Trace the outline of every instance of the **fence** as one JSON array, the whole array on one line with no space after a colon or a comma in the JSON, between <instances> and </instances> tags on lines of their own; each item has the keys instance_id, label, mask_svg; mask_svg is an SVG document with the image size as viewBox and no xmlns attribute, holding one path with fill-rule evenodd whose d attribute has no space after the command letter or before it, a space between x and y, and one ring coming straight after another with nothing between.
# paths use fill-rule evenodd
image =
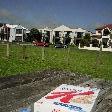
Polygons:
<instances>
[{"instance_id":1,"label":"fence","mask_svg":"<svg viewBox=\"0 0 112 112\"><path fill-rule=\"evenodd\" d=\"M92 47L91 43L90 46L91 47L83 46L85 47L80 47L80 43L79 45L79 49L83 49L92 50L100 51L101 49L101 48L97 47ZM102 50L103 51L107 51L112 52L112 49L110 45L108 48L104 48L102 44Z\"/></svg>"}]
</instances>

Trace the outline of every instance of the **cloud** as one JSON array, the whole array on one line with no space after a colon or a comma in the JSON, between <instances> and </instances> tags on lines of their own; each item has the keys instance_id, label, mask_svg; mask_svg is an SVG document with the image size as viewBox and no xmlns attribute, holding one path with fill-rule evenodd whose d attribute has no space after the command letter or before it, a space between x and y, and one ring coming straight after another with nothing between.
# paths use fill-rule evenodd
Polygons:
<instances>
[{"instance_id":1,"label":"cloud","mask_svg":"<svg viewBox=\"0 0 112 112\"><path fill-rule=\"evenodd\" d=\"M0 9L0 22L12 24L20 24L25 26L29 28L34 26L34 24L30 23L32 22L27 21L20 17L14 14L10 11L6 9Z\"/></svg>"},{"instance_id":2,"label":"cloud","mask_svg":"<svg viewBox=\"0 0 112 112\"><path fill-rule=\"evenodd\" d=\"M0 12L0 19L5 19L10 21L11 20L16 20L18 18L15 16L9 11L5 9L1 9Z\"/></svg>"},{"instance_id":3,"label":"cloud","mask_svg":"<svg viewBox=\"0 0 112 112\"><path fill-rule=\"evenodd\" d=\"M45 14L36 15L38 14L31 15L33 14L28 13L28 16L26 13L26 16L24 18L17 15L16 15L10 11L6 9L0 9L0 22L12 24L20 24L28 28L36 27L43 26L54 27L52 26L60 24L59 21L56 20L54 16L50 15L51 14L48 15L44 13ZM30 18L27 17L31 16L30 17Z\"/></svg>"}]
</instances>

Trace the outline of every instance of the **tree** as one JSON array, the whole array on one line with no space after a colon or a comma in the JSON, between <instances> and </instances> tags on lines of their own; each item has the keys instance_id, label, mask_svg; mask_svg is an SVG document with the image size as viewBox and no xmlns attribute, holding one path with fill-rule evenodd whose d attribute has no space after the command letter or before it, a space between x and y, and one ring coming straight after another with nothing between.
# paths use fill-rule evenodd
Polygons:
<instances>
[{"instance_id":1,"label":"tree","mask_svg":"<svg viewBox=\"0 0 112 112\"><path fill-rule=\"evenodd\" d=\"M66 45L70 44L71 40L70 36L68 36L64 38L64 44Z\"/></svg>"},{"instance_id":2,"label":"tree","mask_svg":"<svg viewBox=\"0 0 112 112\"><path fill-rule=\"evenodd\" d=\"M91 37L89 33L86 33L84 37L84 39L89 40L91 39Z\"/></svg>"},{"instance_id":3,"label":"tree","mask_svg":"<svg viewBox=\"0 0 112 112\"><path fill-rule=\"evenodd\" d=\"M60 37L54 37L54 41L55 45L56 43L60 43Z\"/></svg>"},{"instance_id":4,"label":"tree","mask_svg":"<svg viewBox=\"0 0 112 112\"><path fill-rule=\"evenodd\" d=\"M29 42L28 37L28 33L27 35L24 31L23 33L23 41L28 42Z\"/></svg>"},{"instance_id":5,"label":"tree","mask_svg":"<svg viewBox=\"0 0 112 112\"><path fill-rule=\"evenodd\" d=\"M29 42L36 41L41 42L42 37L42 33L40 33L38 29L34 28L33 27L30 31L30 32L27 36L27 41L31 41Z\"/></svg>"},{"instance_id":6,"label":"tree","mask_svg":"<svg viewBox=\"0 0 112 112\"><path fill-rule=\"evenodd\" d=\"M4 31L5 30L1 29L1 35L0 33L1 39L2 40L4 40Z\"/></svg>"},{"instance_id":7,"label":"tree","mask_svg":"<svg viewBox=\"0 0 112 112\"><path fill-rule=\"evenodd\" d=\"M46 35L44 38L44 42L49 43L49 37Z\"/></svg>"},{"instance_id":8,"label":"tree","mask_svg":"<svg viewBox=\"0 0 112 112\"><path fill-rule=\"evenodd\" d=\"M70 44L71 40L70 33L68 33L64 35L66 36L64 37L63 38L63 43L66 45Z\"/></svg>"},{"instance_id":9,"label":"tree","mask_svg":"<svg viewBox=\"0 0 112 112\"><path fill-rule=\"evenodd\" d=\"M93 39L92 42L93 47L99 47L99 41L97 39Z\"/></svg>"},{"instance_id":10,"label":"tree","mask_svg":"<svg viewBox=\"0 0 112 112\"><path fill-rule=\"evenodd\" d=\"M87 32L83 38L84 40L84 44L87 46L89 46L91 41L91 37L89 33L88 34Z\"/></svg>"},{"instance_id":11,"label":"tree","mask_svg":"<svg viewBox=\"0 0 112 112\"><path fill-rule=\"evenodd\" d=\"M109 35L110 33L111 32L107 29L104 29L103 34L105 36Z\"/></svg>"}]
</instances>

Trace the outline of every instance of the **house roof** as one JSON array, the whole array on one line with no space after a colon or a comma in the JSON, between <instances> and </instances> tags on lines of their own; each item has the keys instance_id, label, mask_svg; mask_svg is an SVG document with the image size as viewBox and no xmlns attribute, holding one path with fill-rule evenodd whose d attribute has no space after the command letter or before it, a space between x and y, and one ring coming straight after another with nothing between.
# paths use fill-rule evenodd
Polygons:
<instances>
[{"instance_id":1,"label":"house roof","mask_svg":"<svg viewBox=\"0 0 112 112\"><path fill-rule=\"evenodd\" d=\"M53 31L51 30L56 31L62 31L63 33L63 31L67 32L65 31L78 32L87 32L88 34L88 31L84 29L80 28L74 28L68 27L64 25L60 25L62 26L57 27L53 29L53 28L46 27L40 28L38 29L40 30Z\"/></svg>"},{"instance_id":2,"label":"house roof","mask_svg":"<svg viewBox=\"0 0 112 112\"><path fill-rule=\"evenodd\" d=\"M39 29L40 30L52 31L52 29L47 27Z\"/></svg>"},{"instance_id":3,"label":"house roof","mask_svg":"<svg viewBox=\"0 0 112 112\"><path fill-rule=\"evenodd\" d=\"M14 25L6 24L7 27L11 28L15 28L19 26L23 28L23 29L27 29L26 28L20 25Z\"/></svg>"},{"instance_id":4,"label":"house roof","mask_svg":"<svg viewBox=\"0 0 112 112\"><path fill-rule=\"evenodd\" d=\"M62 25L54 29L52 30L54 31L72 31L74 30L64 25Z\"/></svg>"},{"instance_id":5,"label":"house roof","mask_svg":"<svg viewBox=\"0 0 112 112\"><path fill-rule=\"evenodd\" d=\"M87 31L81 28L78 28L74 30L77 32L85 32Z\"/></svg>"},{"instance_id":6,"label":"house roof","mask_svg":"<svg viewBox=\"0 0 112 112\"><path fill-rule=\"evenodd\" d=\"M7 24L5 25L10 28L14 28L18 26L17 25L13 25Z\"/></svg>"},{"instance_id":7,"label":"house roof","mask_svg":"<svg viewBox=\"0 0 112 112\"><path fill-rule=\"evenodd\" d=\"M105 28L107 28L112 29L112 24L106 24L106 25L96 28L96 30L101 30Z\"/></svg>"}]
</instances>

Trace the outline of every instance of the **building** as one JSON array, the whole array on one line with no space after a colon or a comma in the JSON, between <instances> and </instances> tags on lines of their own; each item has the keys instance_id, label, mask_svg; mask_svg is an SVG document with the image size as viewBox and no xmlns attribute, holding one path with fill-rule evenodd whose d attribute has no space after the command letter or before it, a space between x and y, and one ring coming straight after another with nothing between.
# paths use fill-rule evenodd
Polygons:
<instances>
[{"instance_id":1,"label":"building","mask_svg":"<svg viewBox=\"0 0 112 112\"><path fill-rule=\"evenodd\" d=\"M44 37L48 40L46 41L53 44L56 38L59 38L60 42L63 43L64 43L64 41L66 37L70 37L71 39L71 40L70 44L74 44L74 42L77 46L79 44L83 36L85 36L86 33L90 33L89 32L81 28L71 28L64 25L62 25L60 26L52 29L47 27L46 27L38 29L42 34L42 37ZM22 27L24 26L18 25L2 24L2 25L0 24L1 25L0 29L1 35L0 40L5 41L14 42L12 41L23 42L24 40L24 38L28 32L29 33L31 32L26 28ZM43 38L42 39L43 41Z\"/></svg>"},{"instance_id":2,"label":"building","mask_svg":"<svg viewBox=\"0 0 112 112\"><path fill-rule=\"evenodd\" d=\"M80 43L82 38L84 37L86 33L90 33L89 32L81 28L76 28L78 29L74 29L74 35L75 39L74 37L74 42L76 45L80 45L78 44Z\"/></svg>"},{"instance_id":3,"label":"building","mask_svg":"<svg viewBox=\"0 0 112 112\"><path fill-rule=\"evenodd\" d=\"M51 43L53 43L52 39L53 41L53 38L52 29L51 29L47 27L44 28L38 29L40 33L41 31L42 35L48 38L48 42Z\"/></svg>"},{"instance_id":4,"label":"building","mask_svg":"<svg viewBox=\"0 0 112 112\"><path fill-rule=\"evenodd\" d=\"M88 32L87 31L81 28L77 28L77 29L70 28L64 25L62 25L53 29L51 29L47 27L43 28L44 29L39 29L39 32L40 30L43 34L47 34L48 37L49 35L50 43L54 43L54 39L57 38L59 38L61 42L62 44L64 40L64 36L65 37L69 36L71 38L71 42L69 43L74 44L74 41L77 41L79 43L82 37L86 35L84 34Z\"/></svg>"},{"instance_id":5,"label":"building","mask_svg":"<svg viewBox=\"0 0 112 112\"><path fill-rule=\"evenodd\" d=\"M111 38L112 30L112 24L109 24L96 28L96 36L95 34L96 38L99 40L99 44L101 41L104 47L108 47L110 42L112 42L112 36Z\"/></svg>"},{"instance_id":6,"label":"building","mask_svg":"<svg viewBox=\"0 0 112 112\"><path fill-rule=\"evenodd\" d=\"M54 38L58 38L59 37L62 44L64 40L64 37L70 36L71 37L71 41L72 41L74 37L73 32L74 34L73 29L70 28L64 25L62 25L53 29L53 36Z\"/></svg>"},{"instance_id":7,"label":"building","mask_svg":"<svg viewBox=\"0 0 112 112\"><path fill-rule=\"evenodd\" d=\"M13 25L7 24L3 24L0 28L1 36L0 40L5 41L13 42L11 41L23 42L24 40L24 36L26 36L26 33L30 32L28 31L29 30L20 25Z\"/></svg>"}]
</instances>

